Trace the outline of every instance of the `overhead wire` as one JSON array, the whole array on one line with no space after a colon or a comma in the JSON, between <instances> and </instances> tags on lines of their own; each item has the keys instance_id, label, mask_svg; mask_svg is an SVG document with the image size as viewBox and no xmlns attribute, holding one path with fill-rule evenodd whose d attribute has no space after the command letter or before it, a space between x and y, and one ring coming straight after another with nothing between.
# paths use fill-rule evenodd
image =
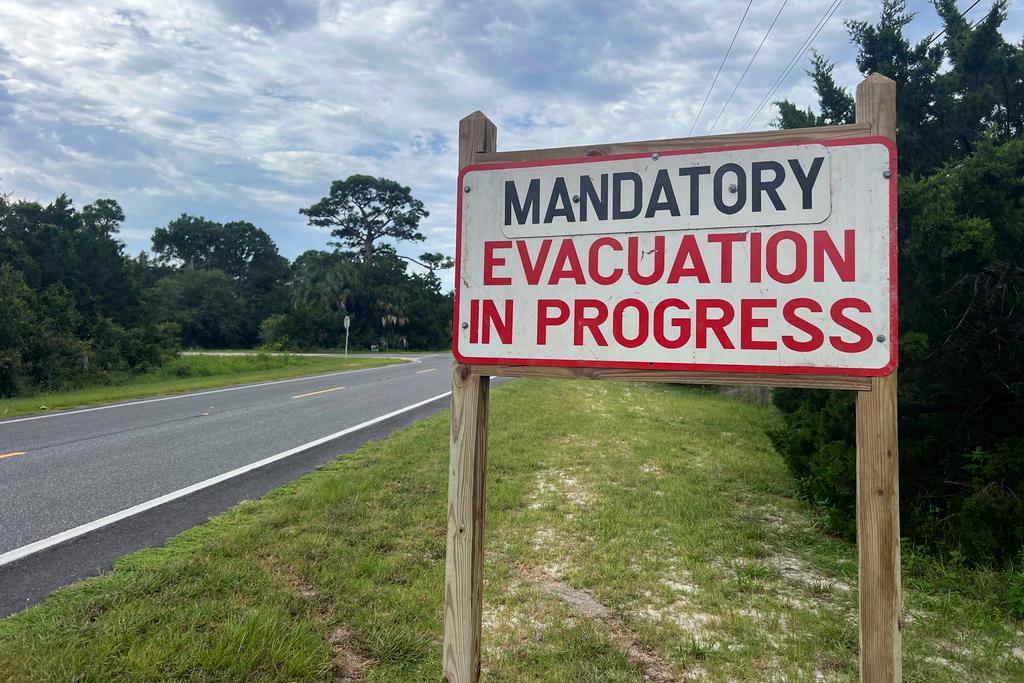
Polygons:
<instances>
[{"instance_id":1,"label":"overhead wire","mask_svg":"<svg viewBox=\"0 0 1024 683\"><path fill-rule=\"evenodd\" d=\"M720 64L706 95L689 131L688 136L692 134L696 126L726 62L747 15L752 4L753 0L748 0L747 6L737 26L731 41Z\"/></svg>"},{"instance_id":2,"label":"overhead wire","mask_svg":"<svg viewBox=\"0 0 1024 683\"><path fill-rule=\"evenodd\" d=\"M718 123L744 79L783 11L789 0L783 0L778 11L772 20L768 28L737 81L734 87L720 111L714 122L708 130L709 135L713 132Z\"/></svg>"},{"instance_id":3,"label":"overhead wire","mask_svg":"<svg viewBox=\"0 0 1024 683\"><path fill-rule=\"evenodd\" d=\"M981 2L981 0L975 0L970 6L961 13L961 17L965 17L973 8ZM945 26L941 31L932 38L924 47L928 47L944 34L946 29L945 30ZM980 20L969 27L972 28L982 20Z\"/></svg>"},{"instance_id":4,"label":"overhead wire","mask_svg":"<svg viewBox=\"0 0 1024 683\"><path fill-rule=\"evenodd\" d=\"M825 27L841 5L844 0L833 0L822 16L789 61L771 87L751 113L741 129L741 132L746 130L753 120L768 102L788 76L796 65L813 43L816 38Z\"/></svg>"}]
</instances>

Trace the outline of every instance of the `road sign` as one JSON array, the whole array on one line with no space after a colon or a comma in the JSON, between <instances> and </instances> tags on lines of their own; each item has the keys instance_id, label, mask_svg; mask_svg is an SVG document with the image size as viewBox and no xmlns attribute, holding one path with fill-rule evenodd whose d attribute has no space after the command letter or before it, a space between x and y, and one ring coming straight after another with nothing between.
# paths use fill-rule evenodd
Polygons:
<instances>
[{"instance_id":1,"label":"road sign","mask_svg":"<svg viewBox=\"0 0 1024 683\"><path fill-rule=\"evenodd\" d=\"M896 363L895 148L886 137L858 138L469 166L460 174L454 350L457 360L468 363L858 375L887 375Z\"/></svg>"},{"instance_id":2,"label":"road sign","mask_svg":"<svg viewBox=\"0 0 1024 683\"><path fill-rule=\"evenodd\" d=\"M855 124L685 139L623 142L564 148L496 151L497 127L478 110L459 123L459 200L454 351L459 361L453 369L444 604L443 679L452 683L480 680L489 387L491 377L531 377L835 389L856 391L856 467L860 680L898 683L902 676L896 329L895 197L896 82L876 72L857 85Z\"/></svg>"},{"instance_id":3,"label":"road sign","mask_svg":"<svg viewBox=\"0 0 1024 683\"><path fill-rule=\"evenodd\" d=\"M343 322L345 331L345 355L348 356L349 338L350 316L346 315Z\"/></svg>"},{"instance_id":4,"label":"road sign","mask_svg":"<svg viewBox=\"0 0 1024 683\"><path fill-rule=\"evenodd\" d=\"M348 330L350 326L350 316L346 315L343 322L345 330Z\"/></svg>"}]
</instances>

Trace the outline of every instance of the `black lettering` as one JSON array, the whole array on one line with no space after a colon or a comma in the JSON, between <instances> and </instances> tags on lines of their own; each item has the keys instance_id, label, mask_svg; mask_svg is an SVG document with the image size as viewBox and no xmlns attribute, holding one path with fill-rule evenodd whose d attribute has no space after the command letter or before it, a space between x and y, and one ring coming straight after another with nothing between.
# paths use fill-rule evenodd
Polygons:
<instances>
[{"instance_id":1,"label":"black lettering","mask_svg":"<svg viewBox=\"0 0 1024 683\"><path fill-rule=\"evenodd\" d=\"M554 186L551 193L544 220L545 224L551 223L553 218L561 216L565 218L567 222L575 222L575 217L572 209L571 202L565 182L564 178L559 176L555 178ZM561 205L560 209L558 206L559 202Z\"/></svg>"},{"instance_id":2,"label":"black lettering","mask_svg":"<svg viewBox=\"0 0 1024 683\"><path fill-rule=\"evenodd\" d=\"M714 203L718 210L725 214L734 214L741 210L745 204L746 198L746 178L744 170L738 165L734 163L726 163L717 169L714 177L713 190ZM726 173L735 174L736 200L734 204L729 205L724 202L723 191L723 180Z\"/></svg>"},{"instance_id":3,"label":"black lettering","mask_svg":"<svg viewBox=\"0 0 1024 683\"><path fill-rule=\"evenodd\" d=\"M679 169L679 175L684 177L689 176L690 182L689 194L690 198L689 215L699 215L699 177L702 175L710 174L710 166L692 166L694 167L682 168Z\"/></svg>"},{"instance_id":4,"label":"black lettering","mask_svg":"<svg viewBox=\"0 0 1024 683\"><path fill-rule=\"evenodd\" d=\"M579 211L580 221L586 221L588 214L588 206L593 203L594 211L598 220L606 220L608 215L608 174L601 174L600 179L600 195L597 194L592 180L590 176L581 176L580 181L580 187L581 203Z\"/></svg>"},{"instance_id":5,"label":"black lettering","mask_svg":"<svg viewBox=\"0 0 1024 683\"><path fill-rule=\"evenodd\" d=\"M634 172L620 172L613 174L612 180L613 184L613 207L612 212L614 220L637 218L642 210L642 181L640 175ZM627 211L622 211L622 183L626 181L631 181L634 186L634 198L632 208Z\"/></svg>"},{"instance_id":6,"label":"black lettering","mask_svg":"<svg viewBox=\"0 0 1024 683\"><path fill-rule=\"evenodd\" d=\"M650 218L654 217L656 212L664 210L668 210L673 217L678 217L680 213L669 175L667 170L663 169L658 171L645 217ZM663 194L665 199L660 199Z\"/></svg>"},{"instance_id":7,"label":"black lettering","mask_svg":"<svg viewBox=\"0 0 1024 683\"><path fill-rule=\"evenodd\" d=\"M823 163L824 157L816 157L812 162L809 173L805 174L797 159L789 159L788 162L793 171L802 191L802 209L812 209L812 190L818 176Z\"/></svg>"},{"instance_id":8,"label":"black lettering","mask_svg":"<svg viewBox=\"0 0 1024 683\"><path fill-rule=\"evenodd\" d=\"M785 210L785 206L778 193L778 187L782 185L785 179L785 171L783 166L777 161L752 162L752 177L751 181L752 211L761 212L762 193L767 193L775 210ZM774 174L771 180L764 180L763 173L771 170Z\"/></svg>"},{"instance_id":9,"label":"black lettering","mask_svg":"<svg viewBox=\"0 0 1024 683\"><path fill-rule=\"evenodd\" d=\"M516 224L523 225L532 213L531 223L535 224L539 223L539 203L540 183L539 179L531 179L526 194L525 203L520 202L515 182L510 180L505 182L505 225L511 225L513 210L516 217Z\"/></svg>"}]
</instances>

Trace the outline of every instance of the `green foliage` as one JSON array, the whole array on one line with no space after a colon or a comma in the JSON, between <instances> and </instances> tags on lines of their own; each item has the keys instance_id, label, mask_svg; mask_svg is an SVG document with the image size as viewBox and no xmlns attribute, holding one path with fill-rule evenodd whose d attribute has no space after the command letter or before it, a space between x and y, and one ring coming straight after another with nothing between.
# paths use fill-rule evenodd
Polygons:
<instances>
[{"instance_id":1,"label":"green foliage","mask_svg":"<svg viewBox=\"0 0 1024 683\"><path fill-rule=\"evenodd\" d=\"M427 213L406 187L388 179L354 176L332 185L331 196L305 211L314 225L340 225L334 234L347 245L367 247L354 252L307 251L290 267L267 232L246 221L220 223L185 213L153 232L153 254L128 258L116 236L126 216L116 201L103 198L77 211L63 194L47 207L33 202L12 202L0 194L0 397L59 390L109 380L114 374L139 372L158 365L183 345L193 348L251 347L260 342L277 349L339 347L345 342L344 317L350 315L352 348L440 348L451 343L452 294L444 294L434 270L452 267L452 259L436 252L423 254L419 260L399 256L390 242L376 243L380 239L424 240L415 227ZM429 269L427 274L408 273L406 259ZM355 222L355 211L366 218Z\"/></svg>"},{"instance_id":2,"label":"green foliage","mask_svg":"<svg viewBox=\"0 0 1024 683\"><path fill-rule=\"evenodd\" d=\"M999 1L973 30L952 4L943 0L936 5L947 29L943 43L911 46L901 32L911 19L900 2L885 2L879 24L850 23L850 33L859 48L858 64L863 71L877 71L897 79L897 136L901 171L899 205L900 335L900 426L902 533L915 541L978 561L1013 558L1024 545L1024 390L1024 139L1021 133L1020 84L1024 75L1024 50L1004 42L997 31L1006 7ZM803 494L826 507L833 530L853 535L854 525L853 407L849 395L777 389L776 398L787 425L772 438L800 482ZM822 97L822 112L837 89L829 74L816 67L815 85ZM953 68L940 74L937 66L948 56Z\"/></svg>"},{"instance_id":3,"label":"green foliage","mask_svg":"<svg viewBox=\"0 0 1024 683\"><path fill-rule=\"evenodd\" d=\"M180 329L182 344L188 348L234 348L247 345L246 328L248 321L244 304L235 293L235 281L227 274L219 270L194 270L186 268L176 272L160 280L150 293L155 315L162 321L175 323Z\"/></svg>"},{"instance_id":4,"label":"green foliage","mask_svg":"<svg viewBox=\"0 0 1024 683\"><path fill-rule=\"evenodd\" d=\"M422 241L426 238L417 231L419 221L429 215L420 201L412 197L410 189L390 179L356 174L344 180L335 180L331 185L329 194L308 208L300 209L300 213L308 217L310 225L333 228L331 235L340 239L338 246L350 249L361 255L361 259L369 263L380 248L375 245L377 241L384 238L407 241Z\"/></svg>"},{"instance_id":5,"label":"green foliage","mask_svg":"<svg viewBox=\"0 0 1024 683\"><path fill-rule=\"evenodd\" d=\"M835 83L832 74L835 66L815 50L812 57L812 69L806 73L813 79L815 89L819 97L820 115L815 115L811 109L802 110L790 101L778 101L774 103L779 109L779 115L774 123L779 128L786 129L851 123L854 118L854 100L846 91Z\"/></svg>"},{"instance_id":6,"label":"green foliage","mask_svg":"<svg viewBox=\"0 0 1024 683\"><path fill-rule=\"evenodd\" d=\"M175 329L157 323L144 309L137 272L114 237L124 216L115 200L101 199L78 212L63 194L47 207L33 202L12 202L0 196L0 397L29 391L61 389L104 376L111 372L140 371L163 361L178 348Z\"/></svg>"},{"instance_id":7,"label":"green foliage","mask_svg":"<svg viewBox=\"0 0 1024 683\"><path fill-rule=\"evenodd\" d=\"M1010 580L1007 595L1007 602L1008 612L1013 616L1019 619L1024 619L1024 567L1020 567L1024 562L1024 553L1018 559L1018 565L1015 571L1010 574Z\"/></svg>"},{"instance_id":8,"label":"green foliage","mask_svg":"<svg viewBox=\"0 0 1024 683\"><path fill-rule=\"evenodd\" d=\"M152 238L157 267L179 266L182 271L191 270L225 274L226 278L211 277L199 278L209 287L217 287L222 291L205 297L208 307L217 308L231 300L235 307L219 330L197 319L183 340L184 345L251 346L256 343L260 324L267 316L281 311L286 304L287 260L279 255L277 246L265 231L248 222L235 221L222 224L199 217L183 214L163 228L157 228ZM181 288L187 286L183 281L172 288L179 291L171 297L187 307L198 293L182 298ZM178 306L168 318L181 322L192 314ZM197 314L201 319L210 310ZM159 297L170 293L157 291Z\"/></svg>"},{"instance_id":9,"label":"green foliage","mask_svg":"<svg viewBox=\"0 0 1024 683\"><path fill-rule=\"evenodd\" d=\"M345 252L307 251L296 259L292 267L291 286L291 305L285 313L267 319L261 327L261 342L269 347L291 349L314 348L336 348L344 345L345 333L343 322L346 315L350 317L350 348L364 349L375 343L384 348L442 348L451 344L452 295L442 293L440 280L431 272L426 274L408 273L405 261L386 251L378 251L376 258L368 262Z\"/></svg>"}]
</instances>

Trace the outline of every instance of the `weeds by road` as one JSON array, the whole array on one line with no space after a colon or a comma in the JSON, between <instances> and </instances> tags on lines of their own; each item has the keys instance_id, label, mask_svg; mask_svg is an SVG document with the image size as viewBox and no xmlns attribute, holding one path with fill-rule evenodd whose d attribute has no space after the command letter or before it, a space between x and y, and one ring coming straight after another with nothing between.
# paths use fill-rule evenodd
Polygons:
<instances>
[{"instance_id":1,"label":"weeds by road","mask_svg":"<svg viewBox=\"0 0 1024 683\"><path fill-rule=\"evenodd\" d=\"M491 406L483 659L487 680L558 680L855 681L857 675L856 548L821 532L763 433L777 419L774 410L694 389L609 383L518 381L495 390ZM248 502L159 548L122 558L113 573L63 590L38 607L0 622L0 672L14 680L260 680L437 681L440 670L446 507L448 415L444 412L346 457L258 501ZM945 565L907 549L904 556L906 621L903 629L906 681L1012 681L1024 678L1024 626L1003 611L1008 578L1004 573Z\"/></svg>"}]
</instances>

